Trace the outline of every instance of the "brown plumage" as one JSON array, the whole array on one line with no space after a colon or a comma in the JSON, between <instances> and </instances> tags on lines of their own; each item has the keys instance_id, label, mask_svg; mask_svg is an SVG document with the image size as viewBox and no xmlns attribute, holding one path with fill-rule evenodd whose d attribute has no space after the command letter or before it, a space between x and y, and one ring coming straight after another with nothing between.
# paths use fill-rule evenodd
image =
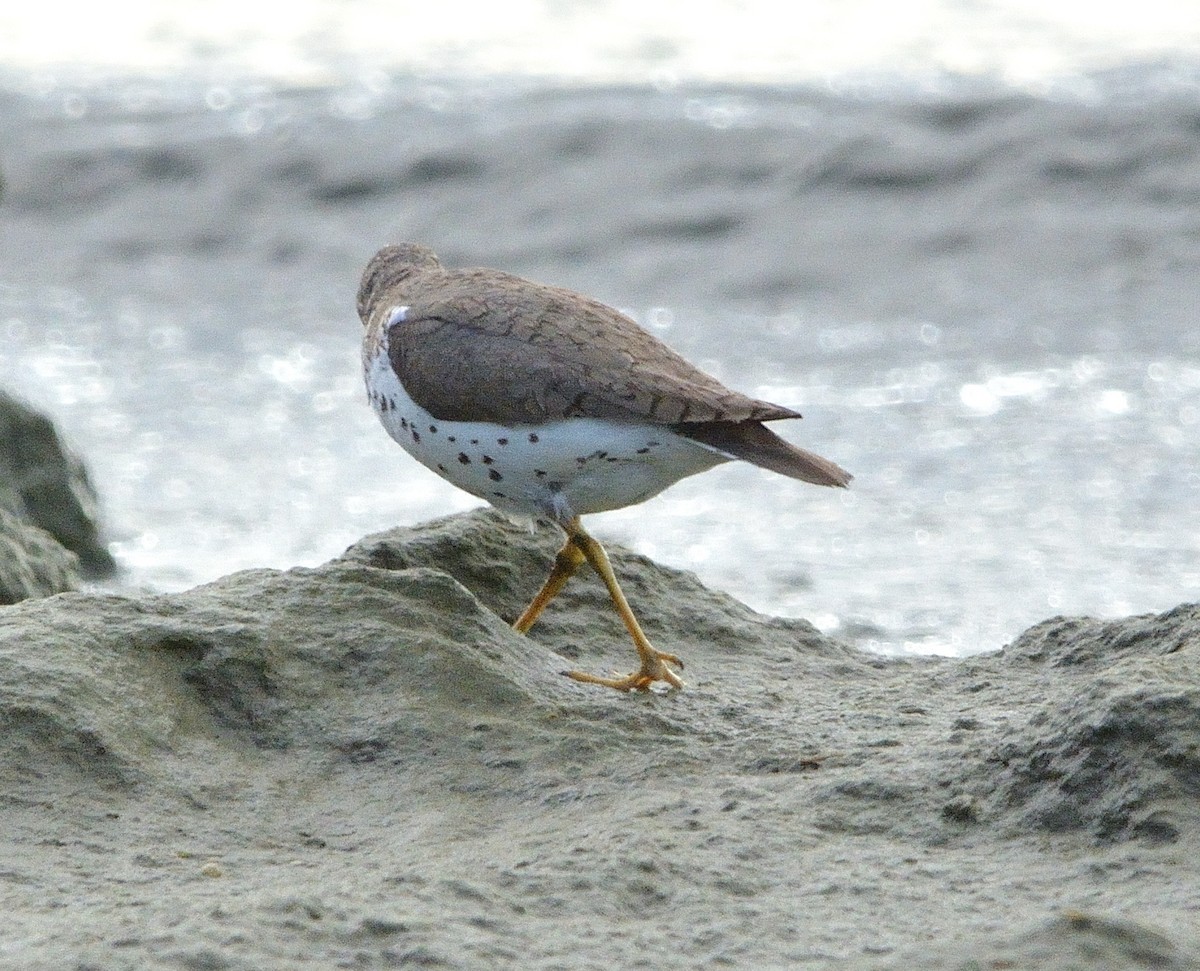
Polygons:
<instances>
[{"instance_id":1,"label":"brown plumage","mask_svg":"<svg viewBox=\"0 0 1200 971\"><path fill-rule=\"evenodd\" d=\"M392 366L410 396L436 418L530 425L574 416L659 424L731 456L815 485L845 486L853 477L832 462L788 443L761 423L802 417L792 409L752 398L728 388L694 366L626 316L600 302L568 290L535 283L501 271L481 268L446 270L430 249L414 243L381 249L367 266L357 299L364 322L398 304L409 307L403 328L394 328L388 350Z\"/></svg>"}]
</instances>

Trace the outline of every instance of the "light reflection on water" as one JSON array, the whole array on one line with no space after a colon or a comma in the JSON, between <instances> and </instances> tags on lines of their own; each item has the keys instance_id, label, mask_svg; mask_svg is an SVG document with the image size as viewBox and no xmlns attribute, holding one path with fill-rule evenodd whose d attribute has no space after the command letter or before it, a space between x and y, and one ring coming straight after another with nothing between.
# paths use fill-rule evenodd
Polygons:
<instances>
[{"instance_id":1,"label":"light reflection on water","mask_svg":"<svg viewBox=\"0 0 1200 971\"><path fill-rule=\"evenodd\" d=\"M0 14L0 61L38 76L66 65L98 71L115 69L150 74L182 70L202 76L249 72L289 85L322 83L332 75L359 74L366 90L383 85L382 72L440 73L450 64L464 76L528 75L597 83L634 79L668 87L690 79L769 82L816 80L836 86L855 76L935 78L944 73L990 76L1033 89L1070 80L1082 95L1092 90L1080 74L1135 58L1154 63L1194 50L1200 31L1188 4L1100 5L1071 0L1051 4L927 2L917 5L872 4L868 19L859 5L818 1L799 5L772 0L711 0L683 16L671 6L621 0L553 4L523 0L497 5L468 0L448 0L430 9L375 0L316 0L292 6L285 18L272 5L181 0L167 6L147 0L129 0L106 7L73 4L67 17L57 5L11 4ZM734 125L751 109L745 98L693 99L688 108L693 119L714 126ZM362 116L373 108L365 92L357 98L343 94L341 111ZM208 101L213 110L229 110L233 100L223 85L214 84ZM75 94L64 97L64 112L86 112L86 100Z\"/></svg>"},{"instance_id":2,"label":"light reflection on water","mask_svg":"<svg viewBox=\"0 0 1200 971\"><path fill-rule=\"evenodd\" d=\"M766 317L753 328L763 339L722 366L722 377L752 393L802 408L807 418L780 431L856 473L848 491L819 490L737 463L685 481L646 505L593 518L596 532L688 570L767 613L806 616L826 629L880 650L961 653L999 647L1028 625L1056 612L1108 615L1167 608L1200 589L1200 538L1181 522L1200 504L1200 478L1194 462L1195 427L1200 419L1200 367L1165 357L1083 355L1019 369L949 351L918 323L890 328L857 323L823 345L819 361L795 359L797 321L780 333ZM366 533L472 507L477 503L418 466L388 440L363 400L353 320L311 323L293 344L266 329L245 329L223 344L135 306L92 308L71 293L34 294L0 290L1 363L8 387L50 412L94 470L119 559L132 586L176 590L245 567L311 565L329 558ZM699 359L698 321L679 310L656 308L648 314L659 326L685 320L696 346L680 349ZM869 342L873 360L903 360L903 366L873 369L861 353ZM50 317L64 322L51 330L31 326ZM812 380L781 384L784 373Z\"/></svg>"}]
</instances>

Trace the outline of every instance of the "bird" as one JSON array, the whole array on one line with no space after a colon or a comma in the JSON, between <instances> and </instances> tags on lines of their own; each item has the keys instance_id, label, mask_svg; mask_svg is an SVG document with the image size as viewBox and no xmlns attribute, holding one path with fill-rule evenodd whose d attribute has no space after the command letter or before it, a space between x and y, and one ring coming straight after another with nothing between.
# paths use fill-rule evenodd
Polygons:
<instances>
[{"instance_id":1,"label":"bird","mask_svg":"<svg viewBox=\"0 0 1200 971\"><path fill-rule=\"evenodd\" d=\"M576 681L626 692L683 689L681 658L653 647L624 595L603 546L584 529L580 517L644 502L683 478L737 459L821 487L846 487L853 476L833 462L781 439L765 423L802 417L796 411L733 391L692 364L621 312L585 295L489 268L447 268L427 245L408 242L384 246L367 263L357 292L357 310L363 326L362 365L368 399L389 436L425 467L516 520L553 522L566 536L547 579L512 627L524 635L582 564L587 562L600 577L637 651L640 667L630 675L609 677L575 670L562 672Z\"/></svg>"}]
</instances>

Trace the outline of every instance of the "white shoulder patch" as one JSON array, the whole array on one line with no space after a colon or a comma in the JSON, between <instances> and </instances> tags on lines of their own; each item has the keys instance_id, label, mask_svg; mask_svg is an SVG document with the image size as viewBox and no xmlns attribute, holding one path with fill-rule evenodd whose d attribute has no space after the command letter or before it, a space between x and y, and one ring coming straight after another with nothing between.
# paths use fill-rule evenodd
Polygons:
<instances>
[{"instance_id":1,"label":"white shoulder patch","mask_svg":"<svg viewBox=\"0 0 1200 971\"><path fill-rule=\"evenodd\" d=\"M388 313L385 327L390 327L396 323L402 322L406 320L408 311L411 308L407 305L392 307Z\"/></svg>"}]
</instances>

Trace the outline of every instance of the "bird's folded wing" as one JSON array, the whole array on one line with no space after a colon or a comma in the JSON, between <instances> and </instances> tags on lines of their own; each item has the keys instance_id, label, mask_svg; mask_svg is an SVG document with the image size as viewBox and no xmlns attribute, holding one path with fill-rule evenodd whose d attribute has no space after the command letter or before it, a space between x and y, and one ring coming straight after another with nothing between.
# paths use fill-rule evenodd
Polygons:
<instances>
[{"instance_id":1,"label":"bird's folded wing","mask_svg":"<svg viewBox=\"0 0 1200 971\"><path fill-rule=\"evenodd\" d=\"M760 421L798 417L796 412L732 391L679 356L628 318L605 305L570 292L533 284L489 270L454 273L442 286L428 289L388 331L390 362L412 399L438 419L488 421L505 424L535 423L580 416L671 425L713 421Z\"/></svg>"}]
</instances>

